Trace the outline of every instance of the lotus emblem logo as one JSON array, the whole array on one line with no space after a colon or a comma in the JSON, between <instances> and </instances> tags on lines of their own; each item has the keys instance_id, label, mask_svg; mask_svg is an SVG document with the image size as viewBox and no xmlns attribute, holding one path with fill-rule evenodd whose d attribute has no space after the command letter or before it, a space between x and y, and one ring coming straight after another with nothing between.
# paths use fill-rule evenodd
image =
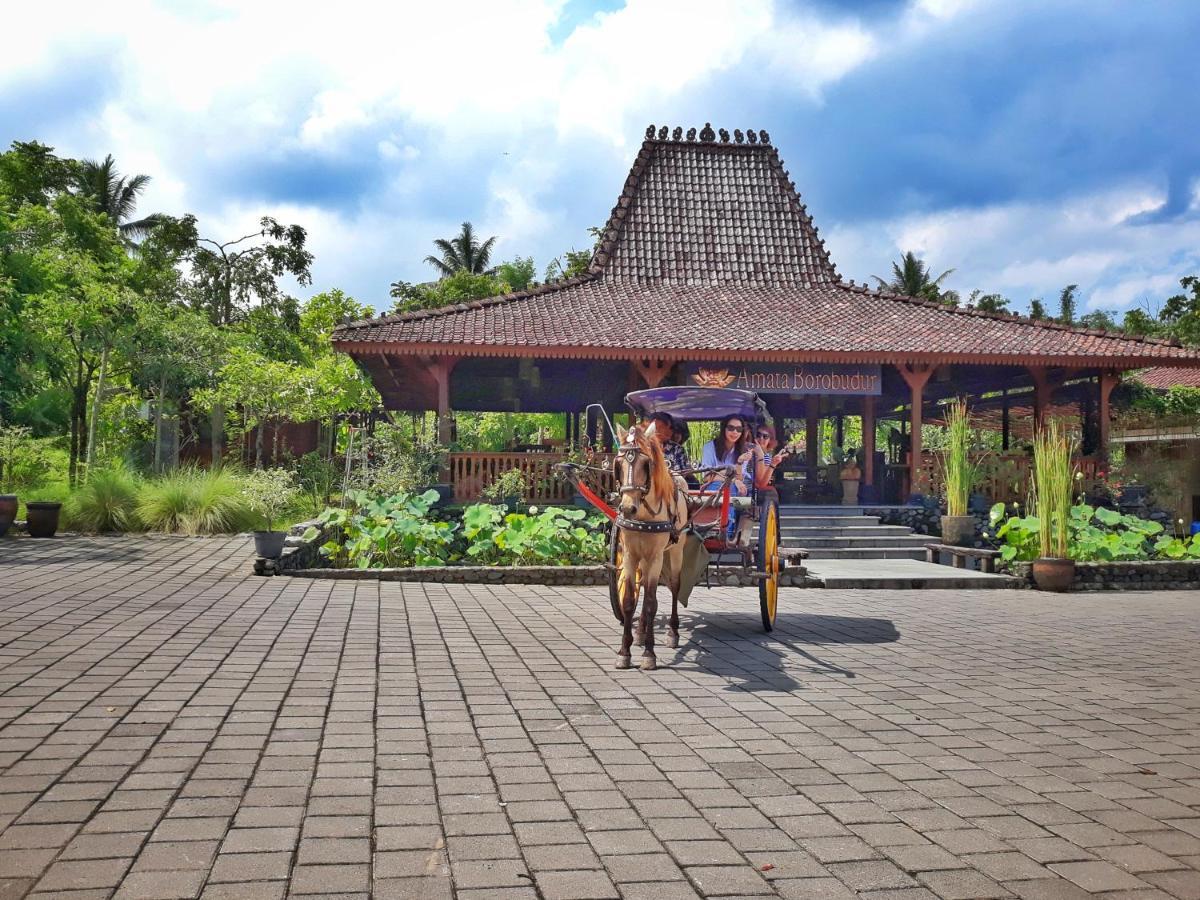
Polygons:
<instances>
[{"instance_id":1,"label":"lotus emblem logo","mask_svg":"<svg viewBox=\"0 0 1200 900\"><path fill-rule=\"evenodd\" d=\"M716 388L725 388L736 380L736 376L729 374L728 369L710 369L700 368L693 378L696 384L703 387Z\"/></svg>"}]
</instances>

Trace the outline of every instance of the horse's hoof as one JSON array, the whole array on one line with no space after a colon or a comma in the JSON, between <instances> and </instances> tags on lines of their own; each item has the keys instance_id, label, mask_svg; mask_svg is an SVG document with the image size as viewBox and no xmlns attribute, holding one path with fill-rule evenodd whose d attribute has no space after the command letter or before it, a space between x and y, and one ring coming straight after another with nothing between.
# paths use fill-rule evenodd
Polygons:
<instances>
[{"instance_id":1,"label":"horse's hoof","mask_svg":"<svg viewBox=\"0 0 1200 900\"><path fill-rule=\"evenodd\" d=\"M619 670L623 670L631 668L631 659L629 655L618 655L615 668Z\"/></svg>"},{"instance_id":2,"label":"horse's hoof","mask_svg":"<svg viewBox=\"0 0 1200 900\"><path fill-rule=\"evenodd\" d=\"M653 671L657 668L655 656L644 656L641 661L640 665L641 671Z\"/></svg>"},{"instance_id":3,"label":"horse's hoof","mask_svg":"<svg viewBox=\"0 0 1200 900\"><path fill-rule=\"evenodd\" d=\"M679 644L679 636L678 631L672 629L668 631L668 640L667 638L668 647L672 649L677 649Z\"/></svg>"}]
</instances>

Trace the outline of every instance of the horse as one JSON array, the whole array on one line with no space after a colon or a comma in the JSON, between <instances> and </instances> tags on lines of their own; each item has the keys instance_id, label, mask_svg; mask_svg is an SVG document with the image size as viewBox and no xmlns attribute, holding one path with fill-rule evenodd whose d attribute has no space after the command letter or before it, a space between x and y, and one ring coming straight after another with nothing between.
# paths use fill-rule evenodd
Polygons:
<instances>
[{"instance_id":1,"label":"horse","mask_svg":"<svg viewBox=\"0 0 1200 900\"><path fill-rule=\"evenodd\" d=\"M636 426L628 430L617 427L619 447L613 465L619 491L618 514L614 527L619 528L622 551L619 594L622 599L623 632L616 665L618 669L630 668L633 637L633 619L637 606L639 582L644 593L642 613L639 625L639 644L645 643L640 669L651 672L657 665L654 650L654 625L657 612L656 590L661 576L673 596L668 634L668 646L678 647L678 601L683 561L683 543L679 536L687 523L686 495L671 474L655 435L655 424L651 423L644 431Z\"/></svg>"}]
</instances>

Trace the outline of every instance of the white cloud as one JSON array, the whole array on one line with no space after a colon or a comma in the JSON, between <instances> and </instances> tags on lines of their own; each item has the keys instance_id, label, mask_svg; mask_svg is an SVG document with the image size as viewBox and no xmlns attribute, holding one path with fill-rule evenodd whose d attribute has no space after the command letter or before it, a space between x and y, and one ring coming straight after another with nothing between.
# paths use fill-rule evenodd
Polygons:
<instances>
[{"instance_id":1,"label":"white cloud","mask_svg":"<svg viewBox=\"0 0 1200 900\"><path fill-rule=\"evenodd\" d=\"M1164 198L1143 184L1131 184L1051 203L1016 203L973 209L955 209L852 226L833 227L827 240L835 261L848 278L889 274L891 261L910 249L925 259L937 274L950 267L956 271L944 283L966 295L973 289L1002 293L1022 309L1032 296L1053 300L1065 284L1078 283L1084 309L1126 309L1148 298L1161 298L1177 289L1179 277L1200 269L1200 221L1194 220L1150 225L1129 225L1125 220L1130 212L1159 206Z\"/></svg>"}]
</instances>

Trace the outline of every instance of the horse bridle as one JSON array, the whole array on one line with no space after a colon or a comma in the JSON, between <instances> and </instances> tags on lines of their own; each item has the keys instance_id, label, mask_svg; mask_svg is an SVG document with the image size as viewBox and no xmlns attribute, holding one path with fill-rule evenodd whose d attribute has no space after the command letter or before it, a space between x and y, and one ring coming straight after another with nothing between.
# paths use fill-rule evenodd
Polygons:
<instances>
[{"instance_id":1,"label":"horse bridle","mask_svg":"<svg viewBox=\"0 0 1200 900\"><path fill-rule=\"evenodd\" d=\"M644 506L653 516L662 512L662 504L657 510L651 509L646 499L649 489L649 461L647 465L647 483L639 485L633 482L638 457L650 457L636 445L632 444L623 449L619 450L618 457L613 460L615 469L622 455L626 463L626 472L618 491L619 497L629 493L635 493L639 495L637 510ZM615 520L616 526L622 529L641 533L671 533L675 539L678 533L674 525L674 510L668 510L669 516L667 520L649 522L627 518L619 512Z\"/></svg>"}]
</instances>

